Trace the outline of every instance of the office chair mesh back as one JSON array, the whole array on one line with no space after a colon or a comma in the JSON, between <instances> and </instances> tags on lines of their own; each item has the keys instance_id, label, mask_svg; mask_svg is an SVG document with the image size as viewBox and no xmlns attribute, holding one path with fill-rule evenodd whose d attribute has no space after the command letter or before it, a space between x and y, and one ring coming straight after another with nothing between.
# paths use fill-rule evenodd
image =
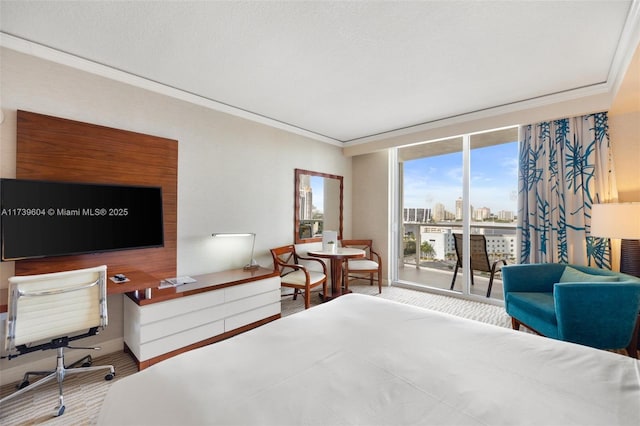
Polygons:
<instances>
[{"instance_id":1,"label":"office chair mesh back","mask_svg":"<svg viewBox=\"0 0 640 426\"><path fill-rule=\"evenodd\" d=\"M106 273L99 270L89 270L81 274L69 274L65 272L41 275L42 280L34 280L34 276L14 277L9 279L10 302L8 311L6 350L13 350L17 345L27 344L56 336L66 336L79 331L85 331L93 327L105 327L107 323L106 298Z\"/></svg>"}]
</instances>

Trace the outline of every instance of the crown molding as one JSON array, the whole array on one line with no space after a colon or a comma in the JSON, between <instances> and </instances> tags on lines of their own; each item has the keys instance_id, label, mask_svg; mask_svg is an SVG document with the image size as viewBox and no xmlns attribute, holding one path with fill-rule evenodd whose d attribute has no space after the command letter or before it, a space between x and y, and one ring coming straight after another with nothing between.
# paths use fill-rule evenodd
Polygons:
<instances>
[{"instance_id":1,"label":"crown molding","mask_svg":"<svg viewBox=\"0 0 640 426\"><path fill-rule=\"evenodd\" d=\"M440 119L382 133L345 141L344 147L349 148L354 146L396 138L448 126L496 117L506 114L546 107L583 98L596 96L607 99L607 105L603 105L601 110L609 109L619 90L636 50L640 45L640 0L632 0L627 18L618 42L606 81L596 84L511 103Z\"/></svg>"},{"instance_id":2,"label":"crown molding","mask_svg":"<svg viewBox=\"0 0 640 426\"><path fill-rule=\"evenodd\" d=\"M576 88L556 93L447 117L406 127L346 141L336 139L280 121L207 98L99 63L92 61L5 33L0 31L0 46L107 78L214 110L225 113L335 146L348 148L373 142L380 142L443 127L453 126L469 122L489 119L507 114L546 107L578 99L597 96L601 100L602 110L609 109L623 81L625 73L640 42L640 0L633 0L610 67L606 81L585 87Z\"/></svg>"},{"instance_id":3,"label":"crown molding","mask_svg":"<svg viewBox=\"0 0 640 426\"><path fill-rule=\"evenodd\" d=\"M636 50L640 44L640 0L633 0L621 35L618 44L612 63L607 80L612 100L615 98L620 88L625 77L626 72L631 62Z\"/></svg>"},{"instance_id":4,"label":"crown molding","mask_svg":"<svg viewBox=\"0 0 640 426\"><path fill-rule=\"evenodd\" d=\"M99 63L64 52L8 34L0 31L0 46L9 49L73 68L173 98L255 122L332 145L342 147L343 143L335 139L261 115L226 104L148 79Z\"/></svg>"},{"instance_id":5,"label":"crown molding","mask_svg":"<svg viewBox=\"0 0 640 426\"><path fill-rule=\"evenodd\" d=\"M464 123L475 122L500 116L507 114L546 107L583 98L596 96L600 97L604 95L609 99L610 89L610 85L606 82L601 83L525 100L515 102L507 104L444 118L412 126L349 141L344 144L345 148L383 140L390 139L422 132L443 127L452 126ZM520 123L512 123L512 125L516 125ZM606 105L602 107L606 110Z\"/></svg>"}]
</instances>

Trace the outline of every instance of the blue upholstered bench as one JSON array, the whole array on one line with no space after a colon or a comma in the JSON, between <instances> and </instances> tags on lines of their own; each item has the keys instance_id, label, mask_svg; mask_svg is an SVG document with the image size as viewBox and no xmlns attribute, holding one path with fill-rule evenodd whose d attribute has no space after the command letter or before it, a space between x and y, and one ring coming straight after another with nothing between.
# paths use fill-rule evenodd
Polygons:
<instances>
[{"instance_id":1,"label":"blue upholstered bench","mask_svg":"<svg viewBox=\"0 0 640 426\"><path fill-rule=\"evenodd\" d=\"M506 311L512 318L512 327L517 330L522 325L543 336L576 343L602 349L615 349L626 348L630 356L637 358L638 335L640 306L640 278L603 269L574 265L546 263L548 264L531 264L509 265L502 268L505 304Z\"/></svg>"}]
</instances>

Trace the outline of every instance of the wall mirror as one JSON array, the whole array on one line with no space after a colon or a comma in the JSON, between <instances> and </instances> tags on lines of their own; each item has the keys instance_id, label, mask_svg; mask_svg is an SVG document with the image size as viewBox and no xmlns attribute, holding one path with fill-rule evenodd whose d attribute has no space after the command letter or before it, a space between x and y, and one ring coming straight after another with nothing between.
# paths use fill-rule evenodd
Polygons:
<instances>
[{"instance_id":1,"label":"wall mirror","mask_svg":"<svg viewBox=\"0 0 640 426\"><path fill-rule=\"evenodd\" d=\"M296 244L322 241L322 230L334 230L338 232L338 238L342 240L343 220L343 177L339 176L299 169L295 169L295 198L294 221L294 240Z\"/></svg>"}]
</instances>

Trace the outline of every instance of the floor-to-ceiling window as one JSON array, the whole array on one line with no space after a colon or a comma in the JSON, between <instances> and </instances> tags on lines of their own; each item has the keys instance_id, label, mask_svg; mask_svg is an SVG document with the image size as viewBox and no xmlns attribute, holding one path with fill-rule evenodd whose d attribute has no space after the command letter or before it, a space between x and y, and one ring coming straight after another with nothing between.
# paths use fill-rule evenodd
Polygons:
<instances>
[{"instance_id":1,"label":"floor-to-ceiling window","mask_svg":"<svg viewBox=\"0 0 640 426\"><path fill-rule=\"evenodd\" d=\"M397 149L398 202L398 237L395 281L445 291L487 297L490 272L474 270L473 278L466 272L473 263L462 254L459 259L457 254L468 250L477 257L473 244L483 238L488 265L504 259L507 263L514 263L517 250L516 236L518 132L516 127L432 141ZM503 298L501 276L497 274L493 282L490 298L495 301ZM456 250L456 234L463 236L458 241Z\"/></svg>"}]
</instances>

